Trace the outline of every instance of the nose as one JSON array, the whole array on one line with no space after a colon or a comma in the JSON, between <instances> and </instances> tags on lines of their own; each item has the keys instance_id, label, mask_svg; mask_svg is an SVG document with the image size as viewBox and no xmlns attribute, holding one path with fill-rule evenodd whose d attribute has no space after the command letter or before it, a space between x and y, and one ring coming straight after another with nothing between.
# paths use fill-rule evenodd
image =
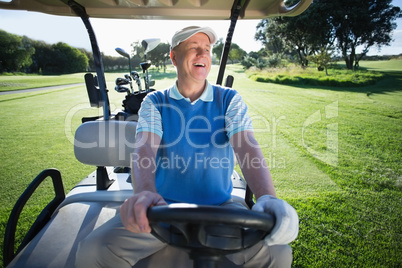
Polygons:
<instances>
[{"instance_id":1,"label":"nose","mask_svg":"<svg viewBox=\"0 0 402 268\"><path fill-rule=\"evenodd\" d=\"M207 57L205 56L210 55L210 52L208 50L201 48L200 47L197 51L197 56L203 57Z\"/></svg>"},{"instance_id":2,"label":"nose","mask_svg":"<svg viewBox=\"0 0 402 268\"><path fill-rule=\"evenodd\" d=\"M208 57L210 55L208 50L202 49L202 48L198 50L197 53L197 57L204 58Z\"/></svg>"}]
</instances>

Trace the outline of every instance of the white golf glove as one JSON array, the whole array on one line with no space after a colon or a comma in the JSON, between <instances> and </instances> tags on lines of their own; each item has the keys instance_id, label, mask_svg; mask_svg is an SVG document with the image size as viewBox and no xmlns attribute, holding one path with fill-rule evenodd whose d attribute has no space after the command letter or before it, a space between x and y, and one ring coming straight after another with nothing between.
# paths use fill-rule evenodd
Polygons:
<instances>
[{"instance_id":1,"label":"white golf glove","mask_svg":"<svg viewBox=\"0 0 402 268\"><path fill-rule=\"evenodd\" d=\"M283 200L274 197L270 195L264 195L259 198L256 203L252 208L252 210L262 212L271 213L276 217L276 222L270 234L265 237L265 241L269 246L273 245L284 244L288 244L296 239L299 229L299 220L298 215L296 211L293 207Z\"/></svg>"}]
</instances>

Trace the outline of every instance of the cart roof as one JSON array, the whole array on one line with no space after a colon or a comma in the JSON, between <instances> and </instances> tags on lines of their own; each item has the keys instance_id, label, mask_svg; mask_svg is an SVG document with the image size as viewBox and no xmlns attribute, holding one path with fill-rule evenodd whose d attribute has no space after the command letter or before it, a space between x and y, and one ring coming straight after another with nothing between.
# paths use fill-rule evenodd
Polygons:
<instances>
[{"instance_id":1,"label":"cart roof","mask_svg":"<svg viewBox=\"0 0 402 268\"><path fill-rule=\"evenodd\" d=\"M76 0L76 2L85 8L89 17L100 18L133 19L160 19L183 20L217 20L230 18L233 1L229 0ZM246 19L261 19L272 16L295 16L303 12L310 4L313 0L301 0L295 5L290 7L285 4L286 0L241 0L246 3L246 9L241 12L241 18ZM76 16L74 12L63 2L68 2L68 0L0 0L0 8L4 9L34 11L55 15L70 16Z\"/></svg>"}]
</instances>

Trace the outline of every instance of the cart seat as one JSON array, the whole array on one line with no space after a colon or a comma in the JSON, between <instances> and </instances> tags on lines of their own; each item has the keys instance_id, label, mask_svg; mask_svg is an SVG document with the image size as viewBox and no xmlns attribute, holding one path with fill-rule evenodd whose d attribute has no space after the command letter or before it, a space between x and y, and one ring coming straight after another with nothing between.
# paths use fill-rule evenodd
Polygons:
<instances>
[{"instance_id":1,"label":"cart seat","mask_svg":"<svg viewBox=\"0 0 402 268\"><path fill-rule=\"evenodd\" d=\"M96 166L115 166L130 167L130 153L134 150L135 137L137 122L131 121L106 120L108 121L99 120L84 123L78 128L75 135L74 148L76 159L85 164Z\"/></svg>"}]
</instances>

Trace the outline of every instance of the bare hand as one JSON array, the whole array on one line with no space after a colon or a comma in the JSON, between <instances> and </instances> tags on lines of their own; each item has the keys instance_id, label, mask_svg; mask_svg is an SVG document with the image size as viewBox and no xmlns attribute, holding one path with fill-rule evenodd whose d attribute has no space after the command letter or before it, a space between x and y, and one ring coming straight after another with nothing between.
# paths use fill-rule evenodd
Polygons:
<instances>
[{"instance_id":1,"label":"bare hand","mask_svg":"<svg viewBox=\"0 0 402 268\"><path fill-rule=\"evenodd\" d=\"M163 205L167 204L162 197L158 194L153 192L147 191L143 191L127 199L123 203L120 208L120 215L122 222L126 229L132 232L137 233L150 233L151 231L148 220L146 214L149 207Z\"/></svg>"}]
</instances>

